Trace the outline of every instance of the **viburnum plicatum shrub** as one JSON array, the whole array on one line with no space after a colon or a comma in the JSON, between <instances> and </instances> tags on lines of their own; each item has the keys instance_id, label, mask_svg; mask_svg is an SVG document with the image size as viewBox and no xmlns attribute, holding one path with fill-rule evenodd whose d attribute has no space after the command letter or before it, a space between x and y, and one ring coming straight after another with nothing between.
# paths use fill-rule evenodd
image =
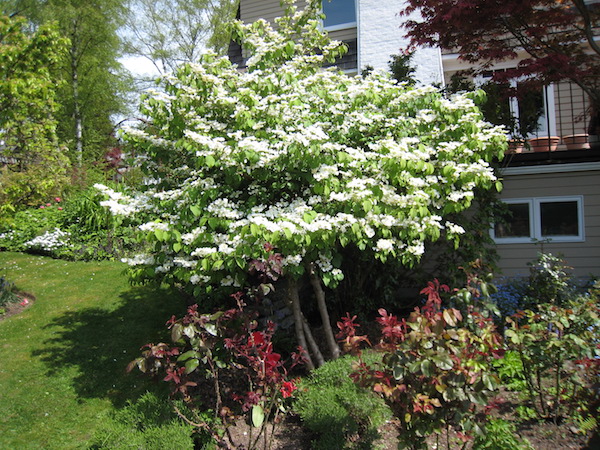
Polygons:
<instances>
[{"instance_id":1,"label":"viburnum plicatum shrub","mask_svg":"<svg viewBox=\"0 0 600 450\"><path fill-rule=\"evenodd\" d=\"M381 329L381 340L374 348L383 355L382 363L369 365L360 360L356 370L351 376L359 385L371 387L385 399L400 423L399 448L426 449L426 438L431 435L454 430L458 439L464 444L477 435L482 435L486 432L476 415L490 409L494 404L490 397L499 385L499 380L492 370L492 361L504 354L501 337L497 332L492 319L483 308L473 308L464 315L456 308L443 308L440 293L449 292L449 288L435 280L420 292L427 295L427 300L421 308L415 308L408 318L401 319L383 309L378 310L380 315L377 321ZM356 316L347 315L338 324L339 332L337 336L349 352L361 355L360 346L368 338L357 334ZM465 288L454 293L460 296L471 293L471 289Z\"/></svg>"},{"instance_id":2,"label":"viburnum plicatum shrub","mask_svg":"<svg viewBox=\"0 0 600 450\"><path fill-rule=\"evenodd\" d=\"M373 73L364 78L349 76L336 69L321 68L346 51L340 42L331 42L320 28L318 1L310 1L306 10L299 12L286 0L287 15L277 20L277 31L263 19L249 25L235 24L234 35L251 56L242 71L225 58L206 53L198 64L189 64L161 80L160 89L147 95L141 107L149 122L143 129L129 129L126 136L155 184L134 198L114 199L115 211L131 214L142 210L152 218L139 228L154 251L129 260L135 280L157 279L190 287L197 298L210 289L243 285L249 260L266 256L263 244L268 243L281 254L296 319L296 330L301 346L303 329L295 280L308 273L323 315L325 311L322 283L332 288L343 278L340 249L351 245L380 260L395 258L410 266L420 260L426 242L445 238L458 244L463 229L443 216L469 208L475 187L490 189L498 182L488 161L504 152L505 136L502 129L485 123L476 104L482 94L477 92L445 98L436 88L399 85L386 74ZM326 334L330 347L336 345L331 330ZM121 206L134 200L138 208Z\"/></svg>"}]
</instances>

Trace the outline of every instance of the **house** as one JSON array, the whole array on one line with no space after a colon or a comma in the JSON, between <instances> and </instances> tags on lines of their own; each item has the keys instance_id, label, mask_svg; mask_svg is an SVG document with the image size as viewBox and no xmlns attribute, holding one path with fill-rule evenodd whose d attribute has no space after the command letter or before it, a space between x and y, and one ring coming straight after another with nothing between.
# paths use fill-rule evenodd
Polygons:
<instances>
[{"instance_id":1,"label":"house","mask_svg":"<svg viewBox=\"0 0 600 450\"><path fill-rule=\"evenodd\" d=\"M536 152L510 152L501 163L500 172L504 185L501 197L510 212L505 223L491 227L490 233L496 244L500 258L499 265L503 275L510 277L528 274L527 262L534 260L540 251L563 255L568 264L574 267L574 275L583 277L593 274L600 275L600 144L585 142L589 115L589 100L578 86L564 82L545 87L530 98L537 111L534 126L526 131L529 138L557 136L557 147L543 146ZM323 11L326 15L323 25L333 39L341 40L347 44L349 52L337 65L350 75L359 73L368 66L387 71L391 55L397 54L408 47L408 42L400 28L404 18L398 15L406 3L402 0L323 0ZM412 62L416 69L415 78L424 84L448 85L453 75L469 67L451 51L434 48L422 48L414 53ZM272 20L283 13L278 0L241 0L238 18L248 23L261 18ZM506 106L519 126L524 126L525 108L517 99L509 99ZM243 67L243 57L239 48L230 47L230 58ZM490 69L504 71L513 62ZM583 143L568 144L571 139L583 139ZM306 0L297 0L300 8ZM484 84L485 79L473 80Z\"/></svg>"}]
</instances>

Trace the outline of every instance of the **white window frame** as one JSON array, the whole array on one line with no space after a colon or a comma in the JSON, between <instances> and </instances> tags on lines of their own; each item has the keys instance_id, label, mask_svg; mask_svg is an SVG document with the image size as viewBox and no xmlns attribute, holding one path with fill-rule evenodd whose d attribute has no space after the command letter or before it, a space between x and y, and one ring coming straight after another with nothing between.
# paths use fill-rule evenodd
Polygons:
<instances>
[{"instance_id":1,"label":"white window frame","mask_svg":"<svg viewBox=\"0 0 600 450\"><path fill-rule=\"evenodd\" d=\"M358 14L357 8L357 4L358 0L353 0L354 4L355 12L355 20L352 22L343 23L329 26L325 26L322 20L322 26L324 30L329 32L347 29L352 28L357 28L357 22L356 18ZM323 0L322 4L330 0ZM335 0L331 0L331 2L335 2ZM320 11L323 12L323 9Z\"/></svg>"},{"instance_id":2,"label":"white window frame","mask_svg":"<svg viewBox=\"0 0 600 450\"><path fill-rule=\"evenodd\" d=\"M585 242L584 210L584 202L582 194L577 196L561 196L520 198L502 199L502 202L509 204L528 204L529 208L530 235L526 237L508 237L504 238L495 236L495 232L493 223L490 229L490 235L496 244L509 244L532 243L540 241L556 243L567 242ZM551 203L554 202L577 202L578 230L578 234L571 236L542 236L541 221L541 210L540 205L543 203Z\"/></svg>"}]
</instances>

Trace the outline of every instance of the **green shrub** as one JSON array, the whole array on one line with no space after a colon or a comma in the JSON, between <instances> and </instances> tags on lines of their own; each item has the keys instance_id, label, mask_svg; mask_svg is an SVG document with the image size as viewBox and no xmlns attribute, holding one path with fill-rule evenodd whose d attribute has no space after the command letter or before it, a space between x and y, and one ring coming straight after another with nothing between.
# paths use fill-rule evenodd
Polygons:
<instances>
[{"instance_id":1,"label":"green shrub","mask_svg":"<svg viewBox=\"0 0 600 450\"><path fill-rule=\"evenodd\" d=\"M27 248L26 243L38 236L44 235L47 232L51 232L60 226L64 212L63 208L56 200L46 203L37 207L17 212L10 222L5 222L2 228L0 228L0 249L12 251L23 251Z\"/></svg>"},{"instance_id":2,"label":"green shrub","mask_svg":"<svg viewBox=\"0 0 600 450\"><path fill-rule=\"evenodd\" d=\"M293 409L299 414L307 428L319 436L314 444L314 448L321 449L344 448L372 448L372 443L378 436L376 428L391 417L391 412L383 400L370 391L356 385L350 377L356 358L345 356L339 359L329 362L312 372L310 376L302 381ZM372 362L380 360L379 356L373 353L367 353L363 356Z\"/></svg>"},{"instance_id":3,"label":"green shrub","mask_svg":"<svg viewBox=\"0 0 600 450\"><path fill-rule=\"evenodd\" d=\"M166 449L181 450L194 448L193 433L193 427L186 424L175 415L170 401L159 398L154 393L146 393L135 402L130 402L122 409L110 416L103 418L99 427L89 444L89 448L96 449L129 449L134 448L148 450L161 450Z\"/></svg>"},{"instance_id":4,"label":"green shrub","mask_svg":"<svg viewBox=\"0 0 600 450\"><path fill-rule=\"evenodd\" d=\"M562 307L552 303L539 304L535 312L528 310L522 311L507 320L510 327L505 331L507 348L521 359L522 373L515 374L526 383L522 391L540 419L552 419L556 421L566 417L571 419L575 413L588 409L577 399L588 397L584 394L591 389L588 371L596 370L600 353L598 346L598 338L600 334L600 311L596 295L584 295L568 301Z\"/></svg>"},{"instance_id":5,"label":"green shrub","mask_svg":"<svg viewBox=\"0 0 600 450\"><path fill-rule=\"evenodd\" d=\"M89 189L73 193L65 202L58 197L38 207L17 212L11 221L0 227L0 249L38 253L68 260L108 260L128 255L138 250L140 246L134 238L134 226L123 222L121 218L115 219L100 203L104 198L96 188Z\"/></svg>"},{"instance_id":6,"label":"green shrub","mask_svg":"<svg viewBox=\"0 0 600 450\"><path fill-rule=\"evenodd\" d=\"M474 443L473 450L527 450L532 449L531 445L526 441L521 440L517 436L517 431L515 425L502 419L491 419L486 426L486 434L476 437Z\"/></svg>"},{"instance_id":7,"label":"green shrub","mask_svg":"<svg viewBox=\"0 0 600 450\"><path fill-rule=\"evenodd\" d=\"M495 360L492 364L496 371L501 381L506 388L511 390L520 391L526 389L526 384L524 374L523 364L519 354L513 351L507 351L502 358Z\"/></svg>"}]
</instances>

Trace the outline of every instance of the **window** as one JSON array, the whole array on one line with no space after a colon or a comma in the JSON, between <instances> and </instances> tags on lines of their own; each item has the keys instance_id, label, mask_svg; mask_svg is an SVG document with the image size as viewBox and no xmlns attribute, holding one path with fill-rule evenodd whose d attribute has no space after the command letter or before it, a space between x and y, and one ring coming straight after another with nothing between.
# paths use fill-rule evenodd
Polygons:
<instances>
[{"instance_id":1,"label":"window","mask_svg":"<svg viewBox=\"0 0 600 450\"><path fill-rule=\"evenodd\" d=\"M488 94L489 101L481 107L487 120L497 125L505 125L514 136L529 138L541 136L550 136L556 134L556 123L553 84L534 90L525 90L522 83L517 80L512 80L506 83L497 83L492 81L493 71L489 71L475 78L475 83ZM521 90L518 97L505 98L507 89Z\"/></svg>"},{"instance_id":2,"label":"window","mask_svg":"<svg viewBox=\"0 0 600 450\"><path fill-rule=\"evenodd\" d=\"M356 17L355 0L323 0L322 5L323 12L325 16L323 23L324 28L330 31L347 28L354 27L356 26Z\"/></svg>"},{"instance_id":3,"label":"window","mask_svg":"<svg viewBox=\"0 0 600 450\"><path fill-rule=\"evenodd\" d=\"M512 114L516 121L517 129L522 135L527 137L548 136L555 134L554 103L554 90L552 85L533 91L527 91L518 99L514 97L510 99L510 106ZM519 83L516 83L516 89L519 89Z\"/></svg>"},{"instance_id":4,"label":"window","mask_svg":"<svg viewBox=\"0 0 600 450\"><path fill-rule=\"evenodd\" d=\"M583 209L583 196L571 196L569 197L546 197L504 200L507 206L507 213L504 220L493 226L491 234L496 243L529 243L535 240L548 240L552 242L584 242Z\"/></svg>"}]
</instances>

